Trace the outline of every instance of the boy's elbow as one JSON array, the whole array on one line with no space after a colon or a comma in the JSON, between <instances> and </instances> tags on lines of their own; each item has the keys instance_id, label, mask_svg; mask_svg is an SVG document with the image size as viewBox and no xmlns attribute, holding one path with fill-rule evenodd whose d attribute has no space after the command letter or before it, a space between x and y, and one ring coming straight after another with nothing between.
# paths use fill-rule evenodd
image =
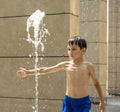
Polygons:
<instances>
[{"instance_id":1,"label":"boy's elbow","mask_svg":"<svg viewBox=\"0 0 120 112\"><path fill-rule=\"evenodd\" d=\"M94 86L97 87L99 86L99 84L98 80L95 80L94 82Z\"/></svg>"},{"instance_id":2,"label":"boy's elbow","mask_svg":"<svg viewBox=\"0 0 120 112\"><path fill-rule=\"evenodd\" d=\"M38 69L39 74L45 74L46 72L47 67L46 69L46 67L42 67Z\"/></svg>"}]
</instances>

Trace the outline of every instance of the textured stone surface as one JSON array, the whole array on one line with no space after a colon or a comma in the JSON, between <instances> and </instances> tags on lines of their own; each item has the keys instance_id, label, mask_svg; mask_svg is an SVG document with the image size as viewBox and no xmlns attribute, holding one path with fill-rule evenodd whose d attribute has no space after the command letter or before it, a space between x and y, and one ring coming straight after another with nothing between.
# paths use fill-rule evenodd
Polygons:
<instances>
[{"instance_id":1,"label":"textured stone surface","mask_svg":"<svg viewBox=\"0 0 120 112\"><path fill-rule=\"evenodd\" d=\"M109 70L108 68L108 84L109 90L115 91L114 90L120 91L119 81L120 79L119 75L120 71L119 68L120 64L119 66L120 60L120 48L119 50L120 40L119 42L120 38L119 39L120 31L120 27L119 29L120 21L119 22L120 14L119 9L120 3L120 1L114 1L110 0L110 14L109 12L110 17L109 28L110 29L109 32L109 53L108 62L109 60L108 66Z\"/></svg>"},{"instance_id":2,"label":"textured stone surface","mask_svg":"<svg viewBox=\"0 0 120 112\"><path fill-rule=\"evenodd\" d=\"M66 43L69 38L74 35L79 35L79 0L66 0L62 1L58 0L44 0L40 1L28 0L15 0L11 1L5 0L1 0L0 5L0 29L1 33L0 35L1 39L0 44L0 67L1 65L0 72L1 76L0 81L0 89L1 87L0 96L0 108L2 112L32 112L35 101L35 82L34 75L23 79L19 79L16 75L16 71L17 71L19 67L24 67L28 69L34 68L34 47L26 41L27 36L26 27L26 22L28 17L34 12L38 9L46 13L44 20L45 26L48 30L51 35L46 37L45 48L43 54L39 48L38 52L40 56L44 59L41 61L41 57L39 57L39 67L44 66L51 66L56 64L62 61L68 60L67 56L66 58L67 52ZM65 72L60 72L58 73L51 74L44 76L39 76L39 88L38 86L39 94L39 110L42 112L60 112L62 107L61 103L65 93ZM33 36L33 31L31 28L30 32ZM32 57L30 59L29 55Z\"/></svg>"},{"instance_id":3,"label":"textured stone surface","mask_svg":"<svg viewBox=\"0 0 120 112\"><path fill-rule=\"evenodd\" d=\"M86 60L90 61L95 65L97 69L95 69L96 71L97 76L103 89L104 95L106 94L106 89L105 91L106 86L107 74L107 52L106 35L106 2L102 0L81 0L80 3L80 35L82 36L87 40L88 44L87 52L85 58ZM94 93L93 89L90 89L90 94L94 96L95 93Z\"/></svg>"},{"instance_id":4,"label":"textured stone surface","mask_svg":"<svg viewBox=\"0 0 120 112\"><path fill-rule=\"evenodd\" d=\"M39 56L39 66L50 66L62 61L69 59L62 56L67 55L66 48L66 42L68 38L79 34L84 37L85 37L88 42L88 48L85 57L86 60L90 61L94 64L97 76L100 82L105 95L106 93L107 69L107 60L106 37L106 0L65 0L61 1L56 0L52 0L52 2L49 0L36 1L32 0L11 0L13 1L5 0L1 0L0 5L0 39L0 67L0 89L1 87L0 96L0 108L2 112L28 112L26 111L32 112L35 100L34 101L35 93L35 83L34 76L28 77L23 79L19 79L16 75L16 72L20 66L24 67L29 69L34 68L34 59L29 57L29 55L34 55L34 47L26 41L27 34L26 31L26 20L35 10L40 9L41 11L45 11L46 15L44 21L51 35L46 38L45 48L43 60L42 62ZM119 75L120 71L119 68L120 64L120 27L120 18L119 9L120 3L119 1L109 0L110 4L109 13L110 18L109 27L109 43L108 66L108 90L119 90L120 86L120 79ZM39 110L42 112L60 112L65 91L65 72L58 72L60 73L50 74L45 76L39 77ZM91 80L90 79L89 90L91 96L96 97L98 96ZM113 111L113 107L107 106L106 108L108 112ZM92 109L92 112L98 111L98 106L94 106ZM39 55L41 55L41 51L39 49Z\"/></svg>"}]
</instances>

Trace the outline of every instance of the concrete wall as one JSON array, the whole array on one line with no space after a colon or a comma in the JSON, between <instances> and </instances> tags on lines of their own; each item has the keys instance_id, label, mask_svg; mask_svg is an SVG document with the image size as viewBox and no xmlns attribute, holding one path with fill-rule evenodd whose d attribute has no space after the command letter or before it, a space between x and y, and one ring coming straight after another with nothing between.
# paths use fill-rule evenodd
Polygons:
<instances>
[{"instance_id":1,"label":"concrete wall","mask_svg":"<svg viewBox=\"0 0 120 112\"><path fill-rule=\"evenodd\" d=\"M19 79L16 75L16 72L20 66L27 68L34 68L34 58L29 58L29 54L33 56L34 54L34 47L26 41L27 36L26 33L26 23L27 19L32 13L38 9L45 11L46 15L44 19L44 22L49 31L51 35L46 38L45 49L43 58L42 62L39 56L39 66L50 66L56 64L61 61L68 60L66 51L66 42L70 36L79 34L79 24L77 24L79 20L79 0L61 0L63 1L57 0L42 0L38 1L32 0L11 0L13 1L5 0L0 0L0 32L1 30L0 37L1 37L0 44L0 89L1 87L0 94L0 111L5 112L32 112L35 101L35 84L34 77L28 77L23 79ZM62 105L62 100L64 96L65 92L65 76L64 72L60 72L52 75L50 74L43 77L39 77L39 111L44 112L53 112L55 111L60 112ZM41 51L39 51L39 55L41 56Z\"/></svg>"},{"instance_id":2,"label":"concrete wall","mask_svg":"<svg viewBox=\"0 0 120 112\"><path fill-rule=\"evenodd\" d=\"M109 29L110 29L109 32L110 30L109 35L109 58L108 56L109 63L109 67L108 72L109 70L108 79L108 87L109 91L111 91L119 93L120 89L120 80L119 82L120 78L120 68L119 70L120 64L120 1L118 0L112 1L114 0L110 0L110 13L109 11L110 16Z\"/></svg>"},{"instance_id":3,"label":"concrete wall","mask_svg":"<svg viewBox=\"0 0 120 112\"><path fill-rule=\"evenodd\" d=\"M0 44L0 89L1 87L0 96L0 110L3 112L25 112L27 111L32 112L35 101L35 84L34 77L28 77L23 79L19 79L16 75L16 72L20 66L27 68L34 68L34 59L29 57L29 54L33 56L34 54L34 47L26 41L27 36L26 33L26 23L27 19L35 10L40 9L41 11L45 11L46 15L44 21L51 35L46 38L44 56L42 56L43 60L41 62L41 51L39 51L39 66L50 66L55 64L61 61L68 60L66 49L66 42L68 38L73 36L79 34L87 39L88 43L88 49L86 54L85 59L92 62L94 64L97 76L99 80L105 95L106 93L106 81L108 80L108 89L111 90L119 90L120 85L119 80L120 79L119 74L120 53L119 52L119 24L120 26L119 17L119 8L120 2L117 0L109 0L110 4L110 16L109 37L108 74L108 79L107 78L107 56L106 33L106 8L107 0L65 0L61 1L55 0L50 1L50 0L45 1L45 0L38 1L32 0L11 0L13 1L5 0L0 0L0 37L1 37ZM60 112L61 110L62 102L65 92L65 72L58 72L60 73L50 74L43 77L39 77L39 111L44 112L51 112L55 111ZM90 96L97 96L95 89L92 82L90 82Z\"/></svg>"},{"instance_id":4,"label":"concrete wall","mask_svg":"<svg viewBox=\"0 0 120 112\"><path fill-rule=\"evenodd\" d=\"M106 89L107 71L107 52L106 35L106 14L107 2L104 0L80 0L80 35L84 37L88 42L88 47L87 52L85 56L85 59L93 63L95 67L96 73L101 85L103 91L105 96L106 96ZM96 93L95 89L92 82L90 82L90 95L95 97L98 96Z\"/></svg>"}]
</instances>

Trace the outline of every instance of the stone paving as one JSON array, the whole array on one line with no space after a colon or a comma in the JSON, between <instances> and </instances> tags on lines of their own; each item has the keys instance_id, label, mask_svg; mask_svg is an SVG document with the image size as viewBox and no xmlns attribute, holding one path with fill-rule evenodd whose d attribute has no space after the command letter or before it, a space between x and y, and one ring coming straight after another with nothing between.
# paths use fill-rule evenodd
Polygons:
<instances>
[{"instance_id":1,"label":"stone paving","mask_svg":"<svg viewBox=\"0 0 120 112\"><path fill-rule=\"evenodd\" d=\"M105 112L120 112L120 106L116 105L118 106L114 105L106 105L105 108ZM92 112L99 112L98 107L98 105L93 105L91 111Z\"/></svg>"},{"instance_id":2,"label":"stone paving","mask_svg":"<svg viewBox=\"0 0 120 112\"><path fill-rule=\"evenodd\" d=\"M120 112L120 96L111 96L107 97L105 109L105 112ZM91 112L99 112L98 108L99 110L99 108L98 104L93 104L92 107Z\"/></svg>"}]
</instances>

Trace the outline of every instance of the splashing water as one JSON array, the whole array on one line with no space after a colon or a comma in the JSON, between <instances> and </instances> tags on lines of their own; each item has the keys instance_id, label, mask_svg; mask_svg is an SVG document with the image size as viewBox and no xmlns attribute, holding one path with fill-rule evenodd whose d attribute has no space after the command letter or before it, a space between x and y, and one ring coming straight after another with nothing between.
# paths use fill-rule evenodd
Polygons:
<instances>
[{"instance_id":1,"label":"splashing water","mask_svg":"<svg viewBox=\"0 0 120 112\"><path fill-rule=\"evenodd\" d=\"M37 72L38 64L38 45L42 46L41 47L41 51L44 51L44 45L42 41L43 38L47 36L45 35L49 35L49 33L47 29L45 28L45 24L43 23L43 19L45 15L45 13L40 11L41 10L36 10L27 20L27 29L26 27L27 33L27 40L28 42L33 44L35 48L35 53L34 51L35 55L35 66L34 66L36 71L35 76L35 83L36 81L35 88L35 94L36 92L35 97L36 97L35 100L35 107L33 108L34 110L34 112L38 112L38 75L39 73ZM30 28L33 27L34 29L34 37L31 37L30 32Z\"/></svg>"}]
</instances>

